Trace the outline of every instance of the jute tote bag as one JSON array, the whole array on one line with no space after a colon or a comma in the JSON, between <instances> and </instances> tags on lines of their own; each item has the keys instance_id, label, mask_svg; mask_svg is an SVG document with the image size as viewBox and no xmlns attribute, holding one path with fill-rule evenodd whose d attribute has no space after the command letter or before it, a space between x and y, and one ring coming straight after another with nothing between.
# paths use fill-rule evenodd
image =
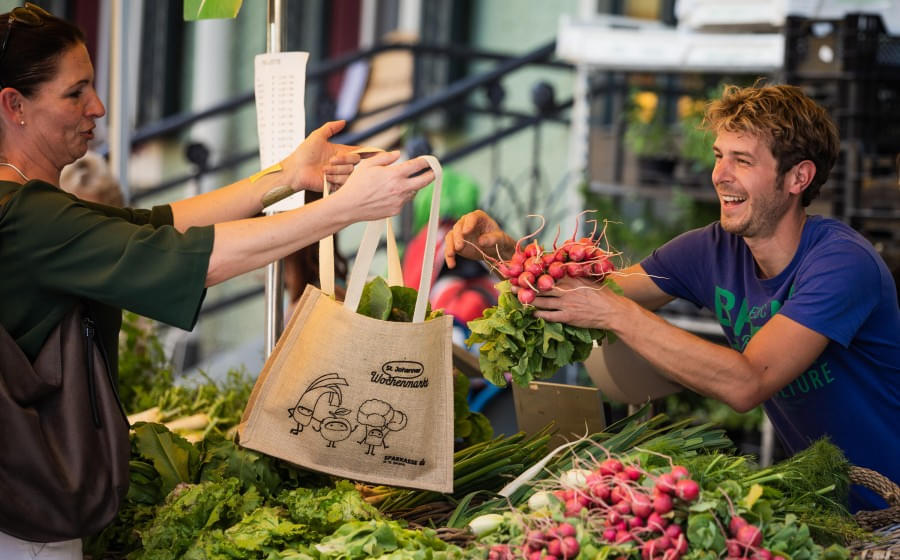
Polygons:
<instances>
[{"instance_id":1,"label":"jute tote bag","mask_svg":"<svg viewBox=\"0 0 900 560\"><path fill-rule=\"evenodd\" d=\"M436 176L426 240L425 260L412 323L387 322L355 313L385 222L381 220L368 223L349 278L344 304L311 285L306 288L285 330L259 376L239 427L239 442L243 446L302 466L342 477L374 483L445 492L453 491L452 318L448 315L424 322L430 287L441 187L441 167L433 156L426 156ZM333 266L322 267L322 286L333 286Z\"/></svg>"}]
</instances>

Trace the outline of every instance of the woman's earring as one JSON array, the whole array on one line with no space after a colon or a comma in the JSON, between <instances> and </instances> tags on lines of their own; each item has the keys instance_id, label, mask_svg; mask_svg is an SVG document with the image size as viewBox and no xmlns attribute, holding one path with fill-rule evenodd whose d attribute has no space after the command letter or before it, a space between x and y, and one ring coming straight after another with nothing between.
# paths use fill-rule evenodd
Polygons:
<instances>
[{"instance_id":1,"label":"woman's earring","mask_svg":"<svg viewBox=\"0 0 900 560\"><path fill-rule=\"evenodd\" d=\"M25 126L25 122L24 120L20 120L20 126Z\"/></svg>"}]
</instances>

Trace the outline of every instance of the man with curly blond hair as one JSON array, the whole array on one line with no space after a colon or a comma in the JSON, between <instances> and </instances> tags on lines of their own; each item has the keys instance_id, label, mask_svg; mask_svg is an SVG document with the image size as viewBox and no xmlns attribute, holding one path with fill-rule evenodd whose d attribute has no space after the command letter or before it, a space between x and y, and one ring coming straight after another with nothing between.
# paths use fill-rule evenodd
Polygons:
<instances>
[{"instance_id":1,"label":"man with curly blond hair","mask_svg":"<svg viewBox=\"0 0 900 560\"><path fill-rule=\"evenodd\" d=\"M849 461L900 481L900 312L894 281L886 265L868 241L850 227L833 219L807 214L806 209L826 181L840 149L837 131L827 112L795 86L767 85L742 88L730 86L707 109L706 124L715 134L713 182L720 204L720 219L706 227L684 233L615 277L625 296L592 286L588 280L568 278L535 299L536 315L547 320L609 330L666 375L686 387L724 402L740 412L763 404L785 448L793 454L824 436L843 449ZM450 266L457 255L475 258L474 244L487 254L511 253L512 240L482 211L464 216L447 236L445 253ZM717 345L670 324L652 312L677 297L714 311L729 344ZM880 509L887 505L871 492L853 487L850 509Z\"/></svg>"}]
</instances>

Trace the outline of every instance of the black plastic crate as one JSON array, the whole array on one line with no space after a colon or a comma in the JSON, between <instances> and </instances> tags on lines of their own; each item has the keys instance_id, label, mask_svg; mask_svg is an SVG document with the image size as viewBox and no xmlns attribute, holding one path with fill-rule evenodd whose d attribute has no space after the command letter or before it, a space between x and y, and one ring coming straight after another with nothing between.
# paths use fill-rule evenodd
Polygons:
<instances>
[{"instance_id":1,"label":"black plastic crate","mask_svg":"<svg viewBox=\"0 0 900 560\"><path fill-rule=\"evenodd\" d=\"M839 19L816 19L790 15L785 22L785 57L784 70L789 74L811 74L820 75L849 73L857 77L875 77L900 81L900 36L888 35L878 14L850 13Z\"/></svg>"}]
</instances>

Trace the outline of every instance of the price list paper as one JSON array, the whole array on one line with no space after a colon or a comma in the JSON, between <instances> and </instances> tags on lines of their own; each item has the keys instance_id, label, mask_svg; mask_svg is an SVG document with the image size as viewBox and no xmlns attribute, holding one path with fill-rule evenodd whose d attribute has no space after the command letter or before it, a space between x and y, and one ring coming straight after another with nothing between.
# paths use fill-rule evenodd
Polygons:
<instances>
[{"instance_id":1,"label":"price list paper","mask_svg":"<svg viewBox=\"0 0 900 560\"><path fill-rule=\"evenodd\" d=\"M280 52L260 54L255 57L255 97L261 169L265 169L278 163L292 152L305 139L305 76L309 53L303 52ZM267 208L267 212L278 212L298 207L303 204L302 191Z\"/></svg>"}]
</instances>

